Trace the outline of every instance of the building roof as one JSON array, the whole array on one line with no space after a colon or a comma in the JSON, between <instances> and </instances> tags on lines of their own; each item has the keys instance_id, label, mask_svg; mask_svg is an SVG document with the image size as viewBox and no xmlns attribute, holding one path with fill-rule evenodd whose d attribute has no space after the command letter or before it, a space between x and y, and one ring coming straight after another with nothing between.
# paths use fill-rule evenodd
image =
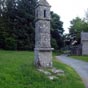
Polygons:
<instances>
[{"instance_id":1,"label":"building roof","mask_svg":"<svg viewBox=\"0 0 88 88\"><path fill-rule=\"evenodd\" d=\"M39 0L38 5L50 6L48 2L46 1L48 0Z\"/></svg>"},{"instance_id":2,"label":"building roof","mask_svg":"<svg viewBox=\"0 0 88 88\"><path fill-rule=\"evenodd\" d=\"M81 35L81 40L83 41L84 40L88 40L88 32L82 32Z\"/></svg>"}]
</instances>

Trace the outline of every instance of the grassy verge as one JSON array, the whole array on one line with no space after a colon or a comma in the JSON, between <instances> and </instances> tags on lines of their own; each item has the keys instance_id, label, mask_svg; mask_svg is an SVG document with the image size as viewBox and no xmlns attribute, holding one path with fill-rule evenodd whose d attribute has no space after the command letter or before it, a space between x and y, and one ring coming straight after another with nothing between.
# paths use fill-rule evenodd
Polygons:
<instances>
[{"instance_id":1,"label":"grassy verge","mask_svg":"<svg viewBox=\"0 0 88 88\"><path fill-rule=\"evenodd\" d=\"M74 70L68 66L59 62L55 59L54 60L54 66L57 68L61 69L65 71L65 76L63 77L59 77L59 79L53 81L49 80L46 76L41 73L37 71L33 64L34 56L33 52L19 51L0 51L0 88L85 88L80 78Z\"/></svg>"},{"instance_id":2,"label":"grassy verge","mask_svg":"<svg viewBox=\"0 0 88 88\"><path fill-rule=\"evenodd\" d=\"M88 56L69 56L72 58L85 61L88 62Z\"/></svg>"}]
</instances>

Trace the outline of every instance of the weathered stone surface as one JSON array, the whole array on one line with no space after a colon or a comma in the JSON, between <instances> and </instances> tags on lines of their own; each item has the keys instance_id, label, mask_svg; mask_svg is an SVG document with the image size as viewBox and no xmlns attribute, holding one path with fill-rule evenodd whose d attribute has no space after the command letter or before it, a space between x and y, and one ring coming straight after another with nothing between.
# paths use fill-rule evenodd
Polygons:
<instances>
[{"instance_id":1,"label":"weathered stone surface","mask_svg":"<svg viewBox=\"0 0 88 88\"><path fill-rule=\"evenodd\" d=\"M35 11L36 18L35 19L35 23L36 21L35 26L35 65L38 67L52 67L52 50L50 42L50 6L46 0L40 0L37 5Z\"/></svg>"},{"instance_id":2,"label":"weathered stone surface","mask_svg":"<svg viewBox=\"0 0 88 88\"><path fill-rule=\"evenodd\" d=\"M52 67L52 52L50 51L45 51L47 50L43 51L35 50L35 63L37 66L38 67Z\"/></svg>"},{"instance_id":3,"label":"weathered stone surface","mask_svg":"<svg viewBox=\"0 0 88 88\"><path fill-rule=\"evenodd\" d=\"M88 55L88 32L82 32L81 34L81 38L82 50L82 55Z\"/></svg>"},{"instance_id":4,"label":"weathered stone surface","mask_svg":"<svg viewBox=\"0 0 88 88\"><path fill-rule=\"evenodd\" d=\"M61 76L65 76L64 72L65 71L54 68L50 68L44 69L40 68L39 70L38 68L38 71L44 74L51 80L57 79Z\"/></svg>"},{"instance_id":5,"label":"weathered stone surface","mask_svg":"<svg viewBox=\"0 0 88 88\"><path fill-rule=\"evenodd\" d=\"M52 74L48 71L46 71L42 69L39 69L37 70L45 74L46 75L50 76Z\"/></svg>"},{"instance_id":6,"label":"weathered stone surface","mask_svg":"<svg viewBox=\"0 0 88 88\"><path fill-rule=\"evenodd\" d=\"M49 7L45 5L39 5L41 4L37 5L35 12L36 17L35 20L36 21L40 20L38 21L43 20L45 21L46 18L46 21L50 21L51 18L50 13L50 7ZM44 19L44 10L46 10L46 17ZM41 1L42 0L40 0L40 1Z\"/></svg>"},{"instance_id":7,"label":"weathered stone surface","mask_svg":"<svg viewBox=\"0 0 88 88\"><path fill-rule=\"evenodd\" d=\"M64 71L63 70L59 70L55 68L53 68L52 71L54 74L64 74Z\"/></svg>"},{"instance_id":8,"label":"weathered stone surface","mask_svg":"<svg viewBox=\"0 0 88 88\"><path fill-rule=\"evenodd\" d=\"M48 2L45 0L40 0L38 4L41 5L50 6Z\"/></svg>"},{"instance_id":9,"label":"weathered stone surface","mask_svg":"<svg viewBox=\"0 0 88 88\"><path fill-rule=\"evenodd\" d=\"M51 80L58 79L58 77L54 76L49 76L47 77Z\"/></svg>"}]
</instances>

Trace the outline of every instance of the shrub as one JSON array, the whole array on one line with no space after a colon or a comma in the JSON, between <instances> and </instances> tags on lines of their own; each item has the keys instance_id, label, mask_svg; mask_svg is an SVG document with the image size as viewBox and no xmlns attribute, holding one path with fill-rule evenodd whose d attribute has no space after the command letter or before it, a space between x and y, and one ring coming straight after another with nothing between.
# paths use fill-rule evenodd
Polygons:
<instances>
[{"instance_id":1,"label":"shrub","mask_svg":"<svg viewBox=\"0 0 88 88\"><path fill-rule=\"evenodd\" d=\"M17 48L16 40L14 38L10 37L6 38L5 39L5 47L3 47L7 50L16 50Z\"/></svg>"}]
</instances>

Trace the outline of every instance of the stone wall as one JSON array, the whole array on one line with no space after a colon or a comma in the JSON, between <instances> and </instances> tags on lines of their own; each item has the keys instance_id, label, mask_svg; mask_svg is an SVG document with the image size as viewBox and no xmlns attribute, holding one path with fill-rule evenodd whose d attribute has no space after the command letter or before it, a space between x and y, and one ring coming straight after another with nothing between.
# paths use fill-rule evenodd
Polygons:
<instances>
[{"instance_id":1,"label":"stone wall","mask_svg":"<svg viewBox=\"0 0 88 88\"><path fill-rule=\"evenodd\" d=\"M88 41L83 41L82 46L82 55L88 55Z\"/></svg>"},{"instance_id":2,"label":"stone wall","mask_svg":"<svg viewBox=\"0 0 88 88\"><path fill-rule=\"evenodd\" d=\"M88 55L88 32L82 32L81 34L81 38L82 50L82 55Z\"/></svg>"}]
</instances>

